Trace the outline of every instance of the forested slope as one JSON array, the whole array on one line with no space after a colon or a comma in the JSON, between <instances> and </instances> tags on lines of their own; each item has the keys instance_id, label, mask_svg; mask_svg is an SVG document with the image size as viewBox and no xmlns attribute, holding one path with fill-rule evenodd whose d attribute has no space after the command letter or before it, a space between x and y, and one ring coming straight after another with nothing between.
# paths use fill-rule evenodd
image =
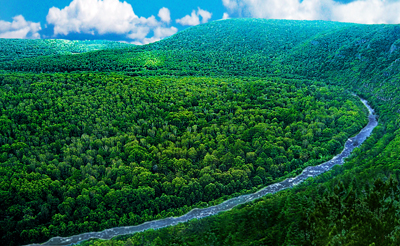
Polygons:
<instances>
[{"instance_id":1,"label":"forested slope","mask_svg":"<svg viewBox=\"0 0 400 246\"><path fill-rule=\"evenodd\" d=\"M380 125L361 148L355 150L348 163L302 185L217 216L166 229L138 234L121 244L171 244L206 245L210 244L299 245L370 245L398 244L399 204L397 179L399 174L398 132L400 103L399 82L400 46L399 25L363 25L317 21L299 21L239 19L213 22L191 28L154 44L70 55L21 59L0 63L1 123L1 197L4 205L1 209L1 238L10 245L47 240L51 236L63 236L124 225L133 225L149 220L183 213L195 206L211 205L229 197L258 188L285 177L297 174L306 166L323 162L339 151L347 137L357 132L365 123L366 110L350 91L368 99L380 117Z\"/></svg>"},{"instance_id":2,"label":"forested slope","mask_svg":"<svg viewBox=\"0 0 400 246\"><path fill-rule=\"evenodd\" d=\"M101 40L89 41L72 41L68 40L40 39L35 40L31 39L0 39L0 62L11 61L24 58L29 58L41 56L48 56L68 54L78 54L91 51L107 49L124 48L134 46L129 44L117 42Z\"/></svg>"},{"instance_id":3,"label":"forested slope","mask_svg":"<svg viewBox=\"0 0 400 246\"><path fill-rule=\"evenodd\" d=\"M173 78L151 77L133 79L127 76L92 73L46 75L16 74L0 76L2 114L1 119L1 176L0 181L2 192L2 239L7 242L20 243L33 242L53 236L63 236L118 226L131 225L150 220L187 212L194 206L203 206L219 198L242 193L275 181L282 177L299 174L304 167L325 161L340 151L347 138L356 133L366 124L366 111L358 100L342 89L333 87L327 88L313 82L277 79L218 79L189 77Z\"/></svg>"},{"instance_id":4,"label":"forested slope","mask_svg":"<svg viewBox=\"0 0 400 246\"><path fill-rule=\"evenodd\" d=\"M89 241L81 244L98 246L109 245L262 245L400 245L399 218L399 198L400 191L398 181L400 177L400 161L398 149L400 142L400 131L389 126L378 126L375 132L352 156L345 165L335 167L331 170L292 189L283 191L277 194L267 196L257 201L239 207L216 216L190 222L154 231L149 231L132 235L117 237L111 241L97 240Z\"/></svg>"},{"instance_id":5,"label":"forested slope","mask_svg":"<svg viewBox=\"0 0 400 246\"><path fill-rule=\"evenodd\" d=\"M275 70L269 65L276 57L287 54L290 50L317 34L352 24L317 21L311 22L297 22L278 20L241 19L239 20L230 20L218 21L194 27L163 40L152 44L117 50L109 50L73 56L59 56L55 58L50 58L29 59L0 64L4 69L17 71L50 72L77 71L118 71L129 72L134 75L148 74L153 75L159 74L178 75L249 75L253 76L265 74Z\"/></svg>"},{"instance_id":6,"label":"forested slope","mask_svg":"<svg viewBox=\"0 0 400 246\"><path fill-rule=\"evenodd\" d=\"M297 187L243 206L217 216L187 223L173 227L118 238L110 242L94 241L86 245L144 245L276 245L398 245L400 237L399 230L399 190L398 181L400 173L399 135L400 117L399 104L400 100L399 85L400 80L399 69L400 60L399 43L399 25L353 25L320 33L312 37L285 54L278 56L269 67L276 69L268 71L280 76L312 78L348 88L369 100L380 116L380 123L374 133L360 149L356 149L347 163L328 172ZM256 62L251 68L259 72Z\"/></svg>"}]
</instances>

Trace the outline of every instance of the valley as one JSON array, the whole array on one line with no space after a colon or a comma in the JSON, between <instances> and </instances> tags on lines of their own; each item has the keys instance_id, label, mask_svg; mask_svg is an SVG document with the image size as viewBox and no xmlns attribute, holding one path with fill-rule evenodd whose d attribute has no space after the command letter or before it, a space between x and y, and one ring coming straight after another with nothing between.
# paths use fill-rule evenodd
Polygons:
<instances>
[{"instance_id":1,"label":"valley","mask_svg":"<svg viewBox=\"0 0 400 246\"><path fill-rule=\"evenodd\" d=\"M399 155L397 150L400 104L398 87L400 50L396 48L400 39L399 25L366 25L320 21L301 21L246 19L232 19L195 26L162 41L142 46L101 42L92 48L105 50L92 51L83 44L64 48L66 52L75 53L76 47L87 53L73 54L52 52L23 54L3 58L0 62L0 141L1 239L7 246L45 242L56 236L65 237L113 228L138 225L150 221L182 216L191 211L207 211L258 191L300 176L341 153L348 139L359 133L368 123L368 110L353 93L365 98L378 115L379 125L375 127L369 138L355 141L358 148L348 153L344 163L293 187L235 207L217 215L156 230L117 237L110 242L98 240L82 242L82 245L139 245L144 242L155 245L214 245L335 245L339 242L384 245L395 245L398 241L398 198ZM38 41L38 48L52 44Z\"/></svg>"},{"instance_id":2,"label":"valley","mask_svg":"<svg viewBox=\"0 0 400 246\"><path fill-rule=\"evenodd\" d=\"M232 198L221 203L207 208L200 209L196 208L185 214L179 217L172 217L155 221L151 221L135 226L128 226L113 228L100 232L91 232L64 238L60 237L55 237L43 244L30 244L30 246L41 245L67 245L76 244L89 239L110 239L117 236L132 234L148 230L153 230L175 225L179 223L183 223L195 219L200 219L230 210L235 207L242 204L251 202L268 194L272 194L299 184L310 177L315 177L332 168L334 165L343 164L345 158L349 156L353 149L360 146L371 133L377 125L376 115L373 115L373 111L365 101L363 102L370 112L368 125L363 128L357 135L347 140L343 151L330 160L319 165L308 167L299 175L293 178L289 178L277 183L268 186L254 193Z\"/></svg>"}]
</instances>

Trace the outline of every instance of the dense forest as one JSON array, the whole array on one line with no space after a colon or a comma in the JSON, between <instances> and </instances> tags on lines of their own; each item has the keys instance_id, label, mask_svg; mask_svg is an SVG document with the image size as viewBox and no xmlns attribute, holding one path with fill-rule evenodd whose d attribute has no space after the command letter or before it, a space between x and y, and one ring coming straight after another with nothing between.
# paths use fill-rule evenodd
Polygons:
<instances>
[{"instance_id":1,"label":"dense forest","mask_svg":"<svg viewBox=\"0 0 400 246\"><path fill-rule=\"evenodd\" d=\"M214 22L190 28L162 41L143 46L129 46L74 55L57 55L18 59L5 58L0 65L0 122L0 194L3 205L0 210L1 239L8 245L42 242L54 236L65 236L119 226L138 224L150 220L183 214L193 208L208 206L300 173L307 166L322 163L340 151L348 137L357 133L366 123L367 110L351 92L366 98L378 113L380 124L369 139L348 158L345 164L298 186L241 206L213 217L192 221L173 227L124 236L108 241L95 240L83 243L93 245L360 245L399 245L399 195L400 156L398 152L400 117L399 69L400 59L400 25L361 25L335 22L234 19Z\"/></svg>"},{"instance_id":2,"label":"dense forest","mask_svg":"<svg viewBox=\"0 0 400 246\"><path fill-rule=\"evenodd\" d=\"M390 245L394 246L400 244L399 217L399 195L400 161L398 147L400 143L399 130L388 127L378 126L375 132L352 156L343 166L335 166L332 170L305 182L289 190L285 190L273 195L269 195L251 203L243 205L215 216L180 224L176 226L124 236L120 236L110 241L100 240L92 240L80 244L84 246L93 245L100 246L113 245L117 246L128 245Z\"/></svg>"},{"instance_id":3,"label":"dense forest","mask_svg":"<svg viewBox=\"0 0 400 246\"><path fill-rule=\"evenodd\" d=\"M64 236L81 232L135 224L154 219L183 213L193 206L271 183L283 176L299 174L304 167L326 161L340 151L348 137L358 132L366 122L366 112L359 100L342 89L333 87L329 90L321 84L279 79L218 79L191 77L169 78L158 77L134 78L126 76L91 73L49 75L15 74L0 76L2 113L1 145L1 188L5 193L2 212L7 218L3 223L3 239L17 243L41 240L58 235Z\"/></svg>"},{"instance_id":4,"label":"dense forest","mask_svg":"<svg viewBox=\"0 0 400 246\"><path fill-rule=\"evenodd\" d=\"M21 59L14 61L0 63L4 70L40 72L100 71L111 72L120 71L134 75L184 75L219 76L223 75L250 76L263 76L273 73L276 69L271 62L276 58L286 54L290 51L318 33L350 25L341 23L317 21L310 22L304 21L297 22L277 20L245 19L233 20L218 21L190 28L162 41L143 46L130 46L124 49L107 50L79 55L62 55L54 57L40 57L32 59Z\"/></svg>"},{"instance_id":5,"label":"dense forest","mask_svg":"<svg viewBox=\"0 0 400 246\"><path fill-rule=\"evenodd\" d=\"M40 39L37 40L33 39L0 39L0 62L12 61L25 58L33 58L41 56L46 56L65 55L85 53L91 51L109 49L127 48L134 45L124 43L102 40L98 40L72 41L68 40Z\"/></svg>"}]
</instances>

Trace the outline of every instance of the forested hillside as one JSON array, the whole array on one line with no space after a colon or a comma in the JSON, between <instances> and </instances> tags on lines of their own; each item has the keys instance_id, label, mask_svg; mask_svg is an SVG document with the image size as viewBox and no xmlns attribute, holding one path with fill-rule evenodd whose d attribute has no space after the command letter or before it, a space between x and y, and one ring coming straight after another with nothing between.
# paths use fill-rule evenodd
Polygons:
<instances>
[{"instance_id":1,"label":"forested hillside","mask_svg":"<svg viewBox=\"0 0 400 246\"><path fill-rule=\"evenodd\" d=\"M237 19L218 21L190 28L171 37L149 45L105 50L74 55L41 56L16 60L7 58L0 65L0 139L1 239L8 245L42 242L54 236L65 236L119 226L132 225L155 219L183 214L194 207L208 206L300 173L307 166L322 163L340 151L347 138L357 133L367 123L366 110L352 92L367 99L379 115L379 125L369 139L349 157L346 163L295 188L275 194L216 216L168 228L121 237L111 242L98 241L84 243L98 245L184 245L399 245L399 165L400 155L398 151L400 118L399 66L400 62L400 25L361 25L335 22Z\"/></svg>"},{"instance_id":2,"label":"forested hillside","mask_svg":"<svg viewBox=\"0 0 400 246\"><path fill-rule=\"evenodd\" d=\"M48 56L70 54L78 54L98 50L108 49L125 48L133 46L129 44L117 42L101 40L89 41L77 41L61 40L47 39L43 40L23 39L0 39L0 62L11 61L24 58L29 58L41 56Z\"/></svg>"},{"instance_id":3,"label":"forested hillside","mask_svg":"<svg viewBox=\"0 0 400 246\"><path fill-rule=\"evenodd\" d=\"M310 22L302 21L298 22L249 19L219 21L191 28L162 41L147 45L115 50L109 50L73 56L69 55L52 58L45 57L36 59L25 59L1 64L5 70L41 72L88 71L119 71L128 72L133 75L158 75L162 74L173 75L211 75L215 76L228 75L236 75L257 76L267 74L276 70L270 64L278 56L285 55L295 47L317 34L352 24L316 21Z\"/></svg>"},{"instance_id":4,"label":"forested hillside","mask_svg":"<svg viewBox=\"0 0 400 246\"><path fill-rule=\"evenodd\" d=\"M1 76L2 133L1 142L1 188L4 192L2 215L7 216L2 225L9 230L2 232L3 240L23 243L45 239L51 236L76 234L81 232L140 223L145 221L187 212L193 206L271 183L283 176L299 174L304 167L325 161L340 151L346 139L357 132L366 123L365 110L357 99L342 89L319 87L312 83L277 79L219 79L188 77L176 78L149 77L133 79L127 76L84 73L47 75L17 74Z\"/></svg>"}]
</instances>

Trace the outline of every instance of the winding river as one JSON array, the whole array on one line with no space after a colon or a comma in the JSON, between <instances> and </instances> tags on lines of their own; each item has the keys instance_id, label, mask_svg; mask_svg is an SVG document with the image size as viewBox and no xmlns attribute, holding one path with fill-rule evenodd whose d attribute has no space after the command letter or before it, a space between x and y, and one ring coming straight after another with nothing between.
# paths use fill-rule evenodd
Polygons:
<instances>
[{"instance_id":1,"label":"winding river","mask_svg":"<svg viewBox=\"0 0 400 246\"><path fill-rule=\"evenodd\" d=\"M77 244L82 241L94 238L103 239L110 239L116 236L135 233L150 229L157 229L178 224L196 218L202 218L220 213L221 212L229 210L238 205L252 201L268 194L274 193L294 186L300 183L310 177L314 177L331 169L334 165L343 164L345 158L349 156L353 149L361 145L370 135L372 131L378 124L376 116L373 109L368 105L367 101L360 98L363 103L369 110L369 123L355 136L347 140L343 151L332 159L317 166L310 166L304 169L302 173L296 177L287 179L281 182L270 185L254 193L245 195L230 199L220 204L206 208L195 208L186 214L179 217L173 217L152 221L146 222L142 224L134 226L118 227L109 229L99 232L93 232L85 233L68 237L55 237L42 244L31 244L27 246L45 245L60 246Z\"/></svg>"}]
</instances>

